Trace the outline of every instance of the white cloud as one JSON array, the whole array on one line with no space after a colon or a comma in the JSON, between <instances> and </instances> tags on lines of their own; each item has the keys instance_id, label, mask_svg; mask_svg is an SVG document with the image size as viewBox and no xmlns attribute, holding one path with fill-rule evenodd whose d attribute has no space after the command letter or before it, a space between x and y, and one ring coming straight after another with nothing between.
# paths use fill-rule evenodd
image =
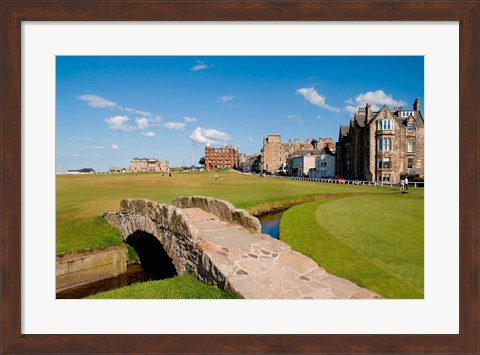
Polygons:
<instances>
[{"instance_id":1,"label":"white cloud","mask_svg":"<svg viewBox=\"0 0 480 355\"><path fill-rule=\"evenodd\" d=\"M164 127L170 129L181 130L185 127L186 123L182 122L166 122L161 125Z\"/></svg>"},{"instance_id":2,"label":"white cloud","mask_svg":"<svg viewBox=\"0 0 480 355\"><path fill-rule=\"evenodd\" d=\"M197 120L197 119L192 117L184 116L184 121L189 123L194 122L198 121Z\"/></svg>"},{"instance_id":3,"label":"white cloud","mask_svg":"<svg viewBox=\"0 0 480 355\"><path fill-rule=\"evenodd\" d=\"M231 101L234 101L232 100L236 97L233 95L225 95L220 97L219 96L218 101L221 102L223 104L225 104Z\"/></svg>"},{"instance_id":4,"label":"white cloud","mask_svg":"<svg viewBox=\"0 0 480 355\"><path fill-rule=\"evenodd\" d=\"M303 122L303 120L301 116L299 115L288 115L287 117L292 120L298 121L299 122Z\"/></svg>"},{"instance_id":5,"label":"white cloud","mask_svg":"<svg viewBox=\"0 0 480 355\"><path fill-rule=\"evenodd\" d=\"M77 98L87 103L89 106L97 108L114 108L118 106L118 104L112 101L106 99L96 95L87 94L79 96Z\"/></svg>"},{"instance_id":6,"label":"white cloud","mask_svg":"<svg viewBox=\"0 0 480 355\"><path fill-rule=\"evenodd\" d=\"M249 136L248 135L247 140L250 140L248 141L253 142L254 141L253 137Z\"/></svg>"},{"instance_id":7,"label":"white cloud","mask_svg":"<svg viewBox=\"0 0 480 355\"><path fill-rule=\"evenodd\" d=\"M97 108L107 108L116 109L130 113L136 113L140 115L149 117L154 115L152 113L145 111L139 110L129 107L125 107L120 105L115 102L96 95L88 94L77 96L77 98L87 103L89 106Z\"/></svg>"},{"instance_id":8,"label":"white cloud","mask_svg":"<svg viewBox=\"0 0 480 355\"><path fill-rule=\"evenodd\" d=\"M208 145L224 144L228 142L231 138L229 134L210 128L206 129L201 127L197 127L191 134L190 138L194 143L198 143Z\"/></svg>"},{"instance_id":9,"label":"white cloud","mask_svg":"<svg viewBox=\"0 0 480 355\"><path fill-rule=\"evenodd\" d=\"M119 149L119 146L113 143L111 147L103 146L87 146L75 148L78 150L90 150L88 151L95 150L114 150ZM77 155L78 157L78 154Z\"/></svg>"},{"instance_id":10,"label":"white cloud","mask_svg":"<svg viewBox=\"0 0 480 355\"><path fill-rule=\"evenodd\" d=\"M206 63L200 60L197 60L195 65L193 67L189 68L194 71L204 70L210 68L211 66L206 64Z\"/></svg>"},{"instance_id":11,"label":"white cloud","mask_svg":"<svg viewBox=\"0 0 480 355\"><path fill-rule=\"evenodd\" d=\"M145 116L149 116L147 117L153 116L153 114L149 112L146 111L136 110L134 112L140 115Z\"/></svg>"},{"instance_id":12,"label":"white cloud","mask_svg":"<svg viewBox=\"0 0 480 355\"><path fill-rule=\"evenodd\" d=\"M155 127L156 126L160 126L162 121L162 118L159 116L154 117L156 118L149 119L149 126Z\"/></svg>"},{"instance_id":13,"label":"white cloud","mask_svg":"<svg viewBox=\"0 0 480 355\"><path fill-rule=\"evenodd\" d=\"M142 132L143 135L149 137L153 137L157 135L153 132L149 131L150 132Z\"/></svg>"},{"instance_id":14,"label":"white cloud","mask_svg":"<svg viewBox=\"0 0 480 355\"><path fill-rule=\"evenodd\" d=\"M326 97L322 95L318 94L318 92L312 87L308 87L310 88L301 88L296 90L296 93L303 95L306 100L312 104L321 108L327 109L327 110L335 112L340 112L340 109L331 106L327 104L326 103Z\"/></svg>"},{"instance_id":15,"label":"white cloud","mask_svg":"<svg viewBox=\"0 0 480 355\"><path fill-rule=\"evenodd\" d=\"M345 101L348 105L344 107L344 110L351 113L355 113L358 112L358 108L364 106L369 102L373 111L378 111L383 105L399 107L408 104L402 100L397 100L393 98L391 94L387 94L382 90L378 90L376 91L371 91L357 95L353 101L351 98Z\"/></svg>"},{"instance_id":16,"label":"white cloud","mask_svg":"<svg viewBox=\"0 0 480 355\"><path fill-rule=\"evenodd\" d=\"M142 118L144 117L135 119L135 121L137 125L138 129L140 129L142 130L148 127L149 126L149 122L147 118Z\"/></svg>"},{"instance_id":17,"label":"white cloud","mask_svg":"<svg viewBox=\"0 0 480 355\"><path fill-rule=\"evenodd\" d=\"M114 117L106 118L105 121L110 129L120 130L124 130L126 131L135 129L137 128L126 124L124 123L130 120L127 116L112 116Z\"/></svg>"},{"instance_id":18,"label":"white cloud","mask_svg":"<svg viewBox=\"0 0 480 355\"><path fill-rule=\"evenodd\" d=\"M352 114L357 113L358 111L358 107L360 106L356 106L348 105L344 107L344 111L346 111Z\"/></svg>"}]
</instances>

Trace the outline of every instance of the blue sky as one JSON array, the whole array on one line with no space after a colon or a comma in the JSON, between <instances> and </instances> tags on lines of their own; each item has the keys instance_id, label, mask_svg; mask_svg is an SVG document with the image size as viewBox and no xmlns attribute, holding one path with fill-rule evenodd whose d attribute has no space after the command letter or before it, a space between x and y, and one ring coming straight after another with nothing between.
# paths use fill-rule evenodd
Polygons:
<instances>
[{"instance_id":1,"label":"blue sky","mask_svg":"<svg viewBox=\"0 0 480 355\"><path fill-rule=\"evenodd\" d=\"M189 56L173 57L59 56L56 60L56 169L62 171L90 167L98 171L114 167L127 167L133 157L150 157L169 160L171 167L196 163L204 154L205 143L214 146L229 144L239 147L239 151L249 154L261 151L263 137L271 133L281 134L283 142L297 138L301 140L331 136L336 142L340 125L347 124L357 108L369 101L374 109L383 105L411 108L414 100L419 96L424 108L424 57L361 57L269 56L263 57Z\"/></svg>"}]
</instances>

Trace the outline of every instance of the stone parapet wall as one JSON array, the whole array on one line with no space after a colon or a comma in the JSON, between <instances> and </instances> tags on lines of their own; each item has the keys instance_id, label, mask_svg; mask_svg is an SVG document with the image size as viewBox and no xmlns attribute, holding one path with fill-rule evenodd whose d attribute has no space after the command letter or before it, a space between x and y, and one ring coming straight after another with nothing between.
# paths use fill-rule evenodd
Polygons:
<instances>
[{"instance_id":1,"label":"stone parapet wall","mask_svg":"<svg viewBox=\"0 0 480 355\"><path fill-rule=\"evenodd\" d=\"M106 250L101 250L90 252L70 254L56 257L56 292L60 292L67 289L87 284L96 281L115 277L126 272L127 256L127 252L126 248L117 247L113 247Z\"/></svg>"},{"instance_id":2,"label":"stone parapet wall","mask_svg":"<svg viewBox=\"0 0 480 355\"><path fill-rule=\"evenodd\" d=\"M234 205L227 201L203 196L182 196L175 198L172 202L173 205L180 208L199 208L205 211L213 214L225 221L235 223L240 225L252 232L257 233L261 233L261 226L258 219L242 209L236 209Z\"/></svg>"}]
</instances>

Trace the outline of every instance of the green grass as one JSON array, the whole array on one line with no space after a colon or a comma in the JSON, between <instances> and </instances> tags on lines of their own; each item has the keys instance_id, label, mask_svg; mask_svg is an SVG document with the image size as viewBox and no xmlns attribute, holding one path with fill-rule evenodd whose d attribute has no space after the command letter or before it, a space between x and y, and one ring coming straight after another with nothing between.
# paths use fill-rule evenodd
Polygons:
<instances>
[{"instance_id":1,"label":"green grass","mask_svg":"<svg viewBox=\"0 0 480 355\"><path fill-rule=\"evenodd\" d=\"M215 288L203 283L190 274L183 274L183 275L163 280L139 283L87 297L90 299L231 299L236 298L233 294Z\"/></svg>"},{"instance_id":2,"label":"green grass","mask_svg":"<svg viewBox=\"0 0 480 355\"><path fill-rule=\"evenodd\" d=\"M104 212L117 211L121 200L125 198L146 198L161 203L169 203L176 197L183 195L201 195L228 200L238 208L243 208L254 212L278 205L288 205L320 195L363 193L385 193L392 190L388 188L377 188L359 186L328 184L270 178L262 178L230 172L217 172L215 173L174 173L171 178L157 173L133 174L69 175L57 175L56 180L56 214L57 220L56 249L57 255L69 252L78 252L94 249L101 249L108 246L121 244L118 233L99 218ZM218 180L212 179L215 174L219 176Z\"/></svg>"},{"instance_id":3,"label":"green grass","mask_svg":"<svg viewBox=\"0 0 480 355\"><path fill-rule=\"evenodd\" d=\"M285 179L263 178L230 172L209 173L174 173L171 178L157 173L101 175L57 175L56 180L56 255L105 248L115 245L124 245L117 230L109 226L100 216L105 212L118 210L120 201L125 198L146 198L162 203L170 203L175 197L183 195L203 195L228 200L238 208L244 208L254 214L273 208L289 207L294 204L328 197L330 200L321 200L294 207L285 213L281 227L281 237L284 242L313 259L332 273L347 278L360 285L376 291L386 297L403 298L423 298L423 189L411 189L409 194L398 194L398 188L388 188L318 183ZM190 298L181 289L196 289L197 280L179 280L174 279L137 285L129 291L131 296L117 296L124 298ZM129 260L138 259L134 250L129 247ZM192 298L206 298L217 297L207 292L204 296L197 294ZM156 293L157 288L171 289L166 293ZM184 287L175 282L187 282L190 286ZM104 297L116 297L113 292ZM212 179L217 173L219 180Z\"/></svg>"},{"instance_id":4,"label":"green grass","mask_svg":"<svg viewBox=\"0 0 480 355\"><path fill-rule=\"evenodd\" d=\"M292 248L310 257L329 272L350 280L361 286L375 291L387 298L423 298L424 262L423 191L411 189L409 194L400 194L362 195L308 203L291 208L283 216L280 228L281 240L292 246Z\"/></svg>"}]
</instances>

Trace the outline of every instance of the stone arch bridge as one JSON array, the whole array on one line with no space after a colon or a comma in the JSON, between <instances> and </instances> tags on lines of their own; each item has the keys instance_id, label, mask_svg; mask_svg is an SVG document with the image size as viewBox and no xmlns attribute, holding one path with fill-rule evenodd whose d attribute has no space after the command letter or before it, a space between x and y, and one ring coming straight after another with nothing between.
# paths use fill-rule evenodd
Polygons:
<instances>
[{"instance_id":1,"label":"stone arch bridge","mask_svg":"<svg viewBox=\"0 0 480 355\"><path fill-rule=\"evenodd\" d=\"M288 245L261 232L261 227L258 219L243 210L237 209L229 202L201 196L185 196L174 199L171 204L160 204L153 201L142 199L137 200L125 199L121 201L119 212L108 212L103 216L111 225L119 229L123 240L133 246L139 255L143 268L158 278L189 272L201 280L222 289L230 291L243 298L258 299L278 299L282 298L295 299L310 298L321 299L344 298L382 298L373 292L362 288L351 282L328 273L309 258L291 249Z\"/></svg>"}]
</instances>

